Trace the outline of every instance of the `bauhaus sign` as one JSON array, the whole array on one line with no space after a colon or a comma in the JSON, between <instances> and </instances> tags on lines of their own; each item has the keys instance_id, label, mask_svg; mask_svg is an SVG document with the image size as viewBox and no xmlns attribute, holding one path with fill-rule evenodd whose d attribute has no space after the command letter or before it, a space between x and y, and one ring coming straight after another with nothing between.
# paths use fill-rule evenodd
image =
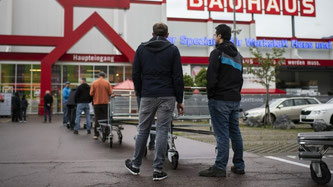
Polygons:
<instances>
[{"instance_id":1,"label":"bauhaus sign","mask_svg":"<svg viewBox=\"0 0 333 187\"><path fill-rule=\"evenodd\" d=\"M246 13L262 14L262 13L274 15L282 15L280 14L286 15L299 16L297 15L303 16L316 17L316 11L315 0L192 0L187 0L187 6L188 10L194 10L205 11L205 5L207 5L207 11L214 11L225 12L225 8L227 12L233 12L234 6L234 1L235 1L235 10L239 13L243 13L245 8Z\"/></svg>"}]
</instances>

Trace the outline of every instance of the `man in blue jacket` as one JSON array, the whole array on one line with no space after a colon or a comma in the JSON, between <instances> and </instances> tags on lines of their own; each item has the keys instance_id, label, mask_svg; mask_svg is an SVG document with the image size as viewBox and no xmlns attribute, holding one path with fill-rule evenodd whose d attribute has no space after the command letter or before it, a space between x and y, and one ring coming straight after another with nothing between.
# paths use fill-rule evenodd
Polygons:
<instances>
[{"instance_id":1,"label":"man in blue jacket","mask_svg":"<svg viewBox=\"0 0 333 187\"><path fill-rule=\"evenodd\" d=\"M140 168L150 130L155 114L157 113L155 156L153 164L153 180L162 180L167 178L167 174L163 171L163 165L165 158L165 154L167 150L167 140L172 118L172 114L175 107L175 102L177 102L178 113L182 114L184 109L183 100L183 92L184 88L182 67L178 48L169 42L167 38L169 34L167 25L162 23L158 23L153 26L153 38L147 42L141 44L136 51L133 67L132 76L137 96L141 98L139 113L139 122L135 145L134 155L132 160L128 159L124 162L126 167L133 175L138 175L140 172Z\"/></svg>"},{"instance_id":2,"label":"man in blue jacket","mask_svg":"<svg viewBox=\"0 0 333 187\"><path fill-rule=\"evenodd\" d=\"M71 82L67 81L64 88L62 93L63 97L63 122L64 126L66 126L68 122L69 124L69 118L68 111L67 102L70 94L70 90L71 91L69 87L70 83Z\"/></svg>"},{"instance_id":3,"label":"man in blue jacket","mask_svg":"<svg viewBox=\"0 0 333 187\"><path fill-rule=\"evenodd\" d=\"M225 24L221 24L216 27L216 33L214 36L216 44L216 48L211 53L209 59L209 66L207 72L207 93L209 101L208 104L217 144L217 155L215 163L212 167L199 173L200 176L209 177L226 177L226 168L229 156L229 138L231 139L233 152L234 152L233 161L234 166L231 167L231 171L237 174L245 174L244 170L245 166L243 158L243 145L242 138L239 127L239 109L241 97L241 90L243 82L243 76L242 78L243 69L242 64L243 58L238 51L234 44L230 42L231 34L231 28Z\"/></svg>"}]
</instances>

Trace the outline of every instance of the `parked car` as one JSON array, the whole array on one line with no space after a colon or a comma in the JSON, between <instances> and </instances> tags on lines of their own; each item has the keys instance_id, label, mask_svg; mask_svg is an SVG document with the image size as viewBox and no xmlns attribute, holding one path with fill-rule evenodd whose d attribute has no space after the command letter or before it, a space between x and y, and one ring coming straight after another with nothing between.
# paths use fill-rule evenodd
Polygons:
<instances>
[{"instance_id":1,"label":"parked car","mask_svg":"<svg viewBox=\"0 0 333 187\"><path fill-rule=\"evenodd\" d=\"M300 120L303 123L307 123L312 124L316 122L323 123L327 125L333 125L333 98L330 100L325 104L323 104L315 106L305 108L301 111Z\"/></svg>"},{"instance_id":2,"label":"parked car","mask_svg":"<svg viewBox=\"0 0 333 187\"><path fill-rule=\"evenodd\" d=\"M269 105L270 107L270 112L271 118L273 122L277 119L276 118L282 115L286 115L292 120L296 122L299 122L302 109L303 109L312 105L316 105L321 104L321 102L315 98L311 97L294 97L292 98L281 98L270 101ZM265 121L264 120L265 114L265 105L263 105L263 106L246 111L244 115L245 115L245 120L248 118L253 118L257 119L261 122Z\"/></svg>"}]
</instances>

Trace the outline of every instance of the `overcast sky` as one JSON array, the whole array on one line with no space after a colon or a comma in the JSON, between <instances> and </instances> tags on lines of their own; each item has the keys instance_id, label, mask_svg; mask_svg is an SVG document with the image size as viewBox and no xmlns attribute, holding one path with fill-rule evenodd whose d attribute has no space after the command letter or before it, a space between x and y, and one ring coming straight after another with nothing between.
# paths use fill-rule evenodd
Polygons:
<instances>
[{"instance_id":1,"label":"overcast sky","mask_svg":"<svg viewBox=\"0 0 333 187\"><path fill-rule=\"evenodd\" d=\"M316 17L301 17L299 16L295 17L296 31L296 37L303 38L319 38L331 36L333 35L333 0L316 0ZM258 36L286 37L291 37L292 33L291 28L291 16L273 15L255 14L255 19L257 26L256 31ZM187 0L167 0L167 16L170 17L193 18L208 18L208 11L187 11ZM233 14L224 12L212 12L212 18L222 20L233 20ZM241 13L237 13L237 20L246 21L251 20L251 14Z\"/></svg>"}]
</instances>

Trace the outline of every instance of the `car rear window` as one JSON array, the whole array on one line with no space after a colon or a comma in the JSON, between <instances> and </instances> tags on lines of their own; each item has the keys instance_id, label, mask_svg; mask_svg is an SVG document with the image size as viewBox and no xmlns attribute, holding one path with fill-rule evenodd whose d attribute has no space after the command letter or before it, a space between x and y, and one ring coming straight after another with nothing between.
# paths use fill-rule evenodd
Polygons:
<instances>
[{"instance_id":1,"label":"car rear window","mask_svg":"<svg viewBox=\"0 0 333 187\"><path fill-rule=\"evenodd\" d=\"M319 104L316 100L312 99L307 99L308 103L311 104Z\"/></svg>"},{"instance_id":2,"label":"car rear window","mask_svg":"<svg viewBox=\"0 0 333 187\"><path fill-rule=\"evenodd\" d=\"M302 105L306 105L309 103L304 99L295 99L294 101L296 106Z\"/></svg>"}]
</instances>

